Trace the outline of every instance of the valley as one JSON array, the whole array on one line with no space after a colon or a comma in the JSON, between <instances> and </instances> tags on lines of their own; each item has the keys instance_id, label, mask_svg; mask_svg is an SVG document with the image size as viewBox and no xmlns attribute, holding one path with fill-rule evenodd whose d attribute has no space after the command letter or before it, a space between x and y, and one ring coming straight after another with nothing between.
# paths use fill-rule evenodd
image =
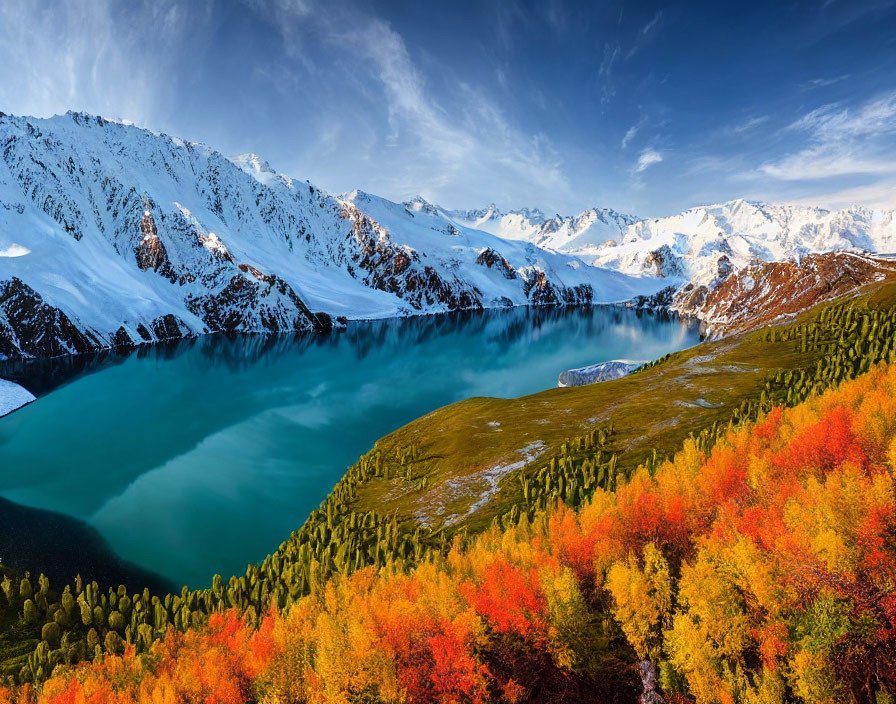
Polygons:
<instances>
[{"instance_id":1,"label":"valley","mask_svg":"<svg viewBox=\"0 0 896 704\"><path fill-rule=\"evenodd\" d=\"M14 523L2 535L6 635L0 641L0 674L9 682L44 682L57 666L128 652L153 652L170 631L201 634L227 608L257 626L272 603L284 610L339 578L370 569L408 569L470 545L488 531L510 531L561 506L586 507L596 494L621 491L640 472L653 473L690 442L706 453L732 429L759 420L777 405L794 406L893 357L896 292L891 212L854 210L837 213L737 201L651 222L597 208L572 218L545 218L539 211L449 211L418 198L400 204L358 191L336 197L274 172L254 154L227 160L209 148L77 113L42 121L1 116L10 127L0 166L0 199L11 217L0 219L0 355L11 409L38 398L0 421L0 491ZM652 360L622 379L555 389L560 372L614 359ZM70 554L57 545L62 530L81 546L83 573L72 582ZM122 150L137 155L142 171L118 157Z\"/></svg>"}]
</instances>

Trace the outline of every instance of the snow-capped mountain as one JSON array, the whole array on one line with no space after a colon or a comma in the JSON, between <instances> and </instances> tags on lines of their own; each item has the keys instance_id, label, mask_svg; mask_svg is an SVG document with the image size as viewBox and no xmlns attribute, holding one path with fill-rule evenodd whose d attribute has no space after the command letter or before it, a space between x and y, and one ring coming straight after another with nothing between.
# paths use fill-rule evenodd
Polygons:
<instances>
[{"instance_id":1,"label":"snow-capped mountain","mask_svg":"<svg viewBox=\"0 0 896 704\"><path fill-rule=\"evenodd\" d=\"M448 215L458 223L486 231L506 239L522 240L530 242L540 247L566 253L575 253L587 251L591 247L610 242L617 242L629 227L639 221L637 217L620 213L614 210L605 208L591 208L575 216L555 216L548 219L539 209L519 209L504 213L493 204L486 208L478 210L461 210L447 211Z\"/></svg>"},{"instance_id":2,"label":"snow-capped mountain","mask_svg":"<svg viewBox=\"0 0 896 704\"><path fill-rule=\"evenodd\" d=\"M209 147L77 112L44 120L0 115L0 356L54 355L216 331L305 330L329 328L333 318L366 318L492 306L619 301L662 288L663 280L630 277L590 266L575 257L544 250L528 242L510 241L454 221L442 210L419 199L402 205L360 192L338 197L275 172L255 154L228 159Z\"/></svg>"},{"instance_id":3,"label":"snow-capped mountain","mask_svg":"<svg viewBox=\"0 0 896 704\"><path fill-rule=\"evenodd\" d=\"M577 216L558 216L548 219L538 210L527 209L502 212L493 205L480 210L448 211L455 220L508 238L528 241L545 248L577 256L588 263L637 276L663 276L686 280L694 286L713 286L733 271L757 264L798 259L810 254L842 250L857 252L896 253L896 212L855 207L833 212L815 207L736 201L691 209L670 217L643 220L608 209L589 209Z\"/></svg>"},{"instance_id":4,"label":"snow-capped mountain","mask_svg":"<svg viewBox=\"0 0 896 704\"><path fill-rule=\"evenodd\" d=\"M686 278L695 285L709 285L724 278L733 270L760 263L798 259L810 254L842 250L857 252L896 253L896 212L855 207L834 212L814 207L735 200L724 204L695 208L670 217L641 221L629 226L619 242L581 248L574 252L588 262L636 275L672 275Z\"/></svg>"}]
</instances>

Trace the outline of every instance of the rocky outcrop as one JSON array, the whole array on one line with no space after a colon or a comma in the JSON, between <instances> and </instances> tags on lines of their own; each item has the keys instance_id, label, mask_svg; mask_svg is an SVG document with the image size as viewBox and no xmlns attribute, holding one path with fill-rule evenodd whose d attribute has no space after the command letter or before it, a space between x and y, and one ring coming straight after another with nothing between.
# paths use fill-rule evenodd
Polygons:
<instances>
[{"instance_id":1,"label":"rocky outcrop","mask_svg":"<svg viewBox=\"0 0 896 704\"><path fill-rule=\"evenodd\" d=\"M680 278L686 276L686 268L682 259L676 255L668 245L662 245L661 247L648 253L644 262L644 271L650 275L665 278L673 277Z\"/></svg>"},{"instance_id":2,"label":"rocky outcrop","mask_svg":"<svg viewBox=\"0 0 896 704\"><path fill-rule=\"evenodd\" d=\"M516 278L516 272L506 259L493 249L489 248L485 248L479 254L476 260L476 264L490 268L496 268L501 271L505 278L511 280Z\"/></svg>"},{"instance_id":3,"label":"rocky outcrop","mask_svg":"<svg viewBox=\"0 0 896 704\"><path fill-rule=\"evenodd\" d=\"M155 221L145 201L146 208L140 223L141 238L135 249L136 258L138 267L144 271L151 269L168 279L173 283L177 281L177 276L172 267L165 248L159 237Z\"/></svg>"},{"instance_id":4,"label":"rocky outcrop","mask_svg":"<svg viewBox=\"0 0 896 704\"><path fill-rule=\"evenodd\" d=\"M0 282L0 359L22 356L56 356L64 354L87 352L111 344L94 333L84 330L59 309L45 303L40 295L17 278Z\"/></svg>"},{"instance_id":5,"label":"rocky outcrop","mask_svg":"<svg viewBox=\"0 0 896 704\"><path fill-rule=\"evenodd\" d=\"M678 293L672 307L682 313L700 318L706 336L716 338L790 320L803 311L821 302L847 294L863 286L890 277L896 277L896 261L845 252L809 255L797 261L763 263L735 271L712 289L702 286L684 288Z\"/></svg>"},{"instance_id":6,"label":"rocky outcrop","mask_svg":"<svg viewBox=\"0 0 896 704\"><path fill-rule=\"evenodd\" d=\"M152 336L147 337L145 331L141 335L146 341L153 339L161 341L177 340L192 336L190 328L186 323L173 314L167 314L154 319L150 325ZM137 331L140 332L139 326Z\"/></svg>"},{"instance_id":7,"label":"rocky outcrop","mask_svg":"<svg viewBox=\"0 0 896 704\"><path fill-rule=\"evenodd\" d=\"M53 357L70 354L80 354L113 347L130 347L143 342L157 342L187 337L196 334L185 322L173 314L162 315L151 321L148 326L141 323L132 328L122 325L114 331L105 334L90 328L85 328L79 321L73 320L59 309L46 303L40 295L16 277L8 281L0 282L0 359L13 359L25 357Z\"/></svg>"},{"instance_id":8,"label":"rocky outcrop","mask_svg":"<svg viewBox=\"0 0 896 704\"><path fill-rule=\"evenodd\" d=\"M656 310L664 310L669 308L674 302L679 289L674 286L669 286L652 295L648 296L637 296L626 303L628 307L642 308Z\"/></svg>"},{"instance_id":9,"label":"rocky outcrop","mask_svg":"<svg viewBox=\"0 0 896 704\"><path fill-rule=\"evenodd\" d=\"M642 361L620 360L612 360L585 367L561 372L558 379L558 387L582 386L595 383L617 379L626 376L645 363Z\"/></svg>"},{"instance_id":10,"label":"rocky outcrop","mask_svg":"<svg viewBox=\"0 0 896 704\"><path fill-rule=\"evenodd\" d=\"M463 281L444 277L431 266L423 264L419 253L412 248L396 245L387 230L362 212L353 203L343 202L341 206L341 216L352 223L350 239L357 245L357 249L347 254L353 266L365 273L362 281L370 287L397 295L417 310L440 304L451 310L482 309L481 291Z\"/></svg>"},{"instance_id":11,"label":"rocky outcrop","mask_svg":"<svg viewBox=\"0 0 896 704\"><path fill-rule=\"evenodd\" d=\"M187 298L188 309L204 321L209 331L221 331L229 333L253 331L260 324L263 330L270 332L291 331L315 331L322 332L332 327L328 317L320 318L311 312L289 285L275 276L262 274L256 270L254 274L233 276L225 287L216 293Z\"/></svg>"}]
</instances>

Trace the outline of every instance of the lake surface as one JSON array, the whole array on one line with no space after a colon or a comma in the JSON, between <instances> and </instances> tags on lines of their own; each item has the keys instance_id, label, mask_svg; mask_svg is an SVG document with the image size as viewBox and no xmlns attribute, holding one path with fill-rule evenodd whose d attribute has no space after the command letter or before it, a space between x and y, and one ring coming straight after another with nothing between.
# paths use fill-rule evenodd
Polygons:
<instances>
[{"instance_id":1,"label":"lake surface","mask_svg":"<svg viewBox=\"0 0 896 704\"><path fill-rule=\"evenodd\" d=\"M523 308L350 324L348 329L325 336L214 336L78 361L75 372L65 371L66 360L39 364L16 375L39 396L38 401L0 420L0 497L23 508L15 522L20 534L35 535L27 521L46 530L48 511L57 512L62 527L75 520L114 556L178 585L207 586L213 574L242 574L247 563L263 558L299 527L351 464L381 436L438 407L472 396L515 397L556 386L559 372L613 358L650 359L698 343L697 326L668 317L616 307L552 309ZM7 532L0 559L10 554L21 563L48 571L61 556L77 557L83 541L71 527L61 528L58 542L51 537L24 543Z\"/></svg>"}]
</instances>

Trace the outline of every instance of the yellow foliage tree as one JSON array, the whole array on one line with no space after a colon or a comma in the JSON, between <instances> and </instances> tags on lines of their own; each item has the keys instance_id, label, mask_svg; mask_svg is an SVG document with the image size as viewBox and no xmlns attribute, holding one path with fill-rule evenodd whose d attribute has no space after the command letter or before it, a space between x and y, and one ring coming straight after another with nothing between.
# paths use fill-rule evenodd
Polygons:
<instances>
[{"instance_id":1,"label":"yellow foliage tree","mask_svg":"<svg viewBox=\"0 0 896 704\"><path fill-rule=\"evenodd\" d=\"M613 614L640 659L650 658L662 639L662 629L670 617L672 605L671 579L668 564L661 552L652 542L644 546L642 565L631 552L626 560L613 563L607 577L607 587L613 599Z\"/></svg>"}]
</instances>

